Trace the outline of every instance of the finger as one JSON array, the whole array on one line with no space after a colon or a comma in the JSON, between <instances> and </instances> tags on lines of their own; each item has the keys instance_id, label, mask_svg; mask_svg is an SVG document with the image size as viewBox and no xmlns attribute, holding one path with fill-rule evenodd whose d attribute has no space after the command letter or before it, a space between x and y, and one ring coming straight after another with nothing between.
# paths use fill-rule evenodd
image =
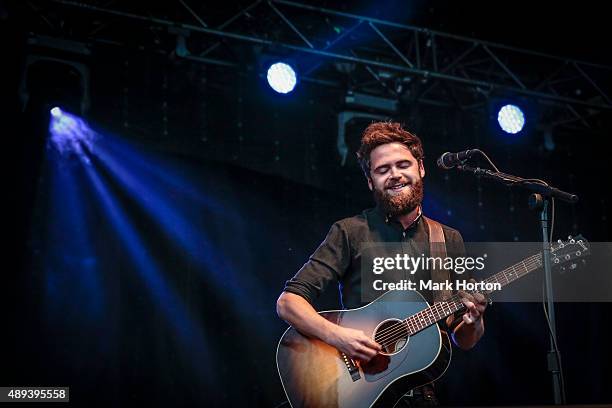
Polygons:
<instances>
[{"instance_id":1,"label":"finger","mask_svg":"<svg viewBox=\"0 0 612 408\"><path fill-rule=\"evenodd\" d=\"M472 294L467 294L470 295L471 295L474 300L474 301L478 302L487 301L485 296L481 293L480 292L476 292ZM477 283L476 279L472 278L471 277L468 281L471 283L475 284Z\"/></svg>"},{"instance_id":2,"label":"finger","mask_svg":"<svg viewBox=\"0 0 612 408\"><path fill-rule=\"evenodd\" d=\"M475 304L473 302L466 299L462 299L462 303L464 304L467 309L472 310L475 308Z\"/></svg>"},{"instance_id":3,"label":"finger","mask_svg":"<svg viewBox=\"0 0 612 408\"><path fill-rule=\"evenodd\" d=\"M378 354L378 351L376 350L371 349L367 348L362 348L364 349L359 350L360 353L365 355L369 357L367 358L372 358Z\"/></svg>"},{"instance_id":4,"label":"finger","mask_svg":"<svg viewBox=\"0 0 612 408\"><path fill-rule=\"evenodd\" d=\"M467 313L463 315L463 321L467 324L471 324L473 323L475 319L472 318L469 313Z\"/></svg>"},{"instance_id":5,"label":"finger","mask_svg":"<svg viewBox=\"0 0 612 408\"><path fill-rule=\"evenodd\" d=\"M468 324L472 324L477 320L479 319L480 315L477 311L475 312L470 311L470 312L463 315L463 320Z\"/></svg>"},{"instance_id":6,"label":"finger","mask_svg":"<svg viewBox=\"0 0 612 408\"><path fill-rule=\"evenodd\" d=\"M476 306L480 313L484 312L489 304L489 302L487 298L483 295L482 299L478 299L477 302Z\"/></svg>"},{"instance_id":7,"label":"finger","mask_svg":"<svg viewBox=\"0 0 612 408\"><path fill-rule=\"evenodd\" d=\"M470 302L465 302L466 307L468 310L466 314L469 314L471 317L476 318L480 315L480 312L478 308L474 303Z\"/></svg>"},{"instance_id":8,"label":"finger","mask_svg":"<svg viewBox=\"0 0 612 408\"><path fill-rule=\"evenodd\" d=\"M361 343L371 349L373 349L379 351L382 349L381 345L366 336L365 336L361 339Z\"/></svg>"},{"instance_id":9,"label":"finger","mask_svg":"<svg viewBox=\"0 0 612 408\"><path fill-rule=\"evenodd\" d=\"M471 307L469 307L469 312L472 316L473 317L477 317L480 315L480 311L478 306L472 303Z\"/></svg>"},{"instance_id":10,"label":"finger","mask_svg":"<svg viewBox=\"0 0 612 408\"><path fill-rule=\"evenodd\" d=\"M460 297L462 300L465 299L469 301L474 302L474 297L470 294L466 292L462 291L458 291L458 293Z\"/></svg>"}]
</instances>

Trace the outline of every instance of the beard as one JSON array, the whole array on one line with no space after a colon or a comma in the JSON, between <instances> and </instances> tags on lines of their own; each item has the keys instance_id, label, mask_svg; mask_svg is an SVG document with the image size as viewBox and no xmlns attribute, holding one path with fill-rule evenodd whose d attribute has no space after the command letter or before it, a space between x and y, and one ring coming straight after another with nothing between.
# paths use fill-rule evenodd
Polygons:
<instances>
[{"instance_id":1,"label":"beard","mask_svg":"<svg viewBox=\"0 0 612 408\"><path fill-rule=\"evenodd\" d=\"M375 201L380 207L384 213L392 217L408 214L416 208L421 205L423 199L424 191L422 178L420 178L412 184L411 184L409 188L396 195L392 195L375 187L373 192Z\"/></svg>"}]
</instances>

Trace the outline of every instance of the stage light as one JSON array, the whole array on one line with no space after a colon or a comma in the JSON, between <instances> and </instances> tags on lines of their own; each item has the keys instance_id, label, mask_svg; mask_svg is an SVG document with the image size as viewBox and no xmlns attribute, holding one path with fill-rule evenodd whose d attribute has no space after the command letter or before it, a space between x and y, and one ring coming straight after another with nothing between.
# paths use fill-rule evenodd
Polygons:
<instances>
[{"instance_id":1,"label":"stage light","mask_svg":"<svg viewBox=\"0 0 612 408\"><path fill-rule=\"evenodd\" d=\"M68 156L74 154L82 159L86 163L90 163L87 155L87 151L91 151L95 140L97 136L96 132L90 128L87 122L81 118L68 112L63 112L58 106L50 110L51 118L49 123L50 143L62 156Z\"/></svg>"},{"instance_id":2,"label":"stage light","mask_svg":"<svg viewBox=\"0 0 612 408\"><path fill-rule=\"evenodd\" d=\"M52 116L57 118L57 117L61 116L62 112L60 108L58 107L53 107L50 111L50 112Z\"/></svg>"},{"instance_id":3,"label":"stage light","mask_svg":"<svg viewBox=\"0 0 612 408\"><path fill-rule=\"evenodd\" d=\"M510 134L516 134L522 130L525 124L525 119L524 115L522 111L517 105L507 104L500 109L497 116L498 123L503 131Z\"/></svg>"},{"instance_id":4,"label":"stage light","mask_svg":"<svg viewBox=\"0 0 612 408\"><path fill-rule=\"evenodd\" d=\"M277 92L282 94L286 94L290 92L294 89L297 82L296 74L294 70L290 65L278 61L270 66L267 72L267 81L271 88Z\"/></svg>"}]
</instances>

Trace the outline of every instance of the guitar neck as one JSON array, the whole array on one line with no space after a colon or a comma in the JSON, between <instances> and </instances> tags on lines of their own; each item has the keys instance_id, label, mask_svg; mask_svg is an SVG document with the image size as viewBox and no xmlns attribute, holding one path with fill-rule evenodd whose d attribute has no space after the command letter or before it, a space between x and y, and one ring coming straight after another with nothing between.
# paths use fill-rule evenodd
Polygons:
<instances>
[{"instance_id":1,"label":"guitar neck","mask_svg":"<svg viewBox=\"0 0 612 408\"><path fill-rule=\"evenodd\" d=\"M465 308L458 295L456 294L446 300L435 304L405 319L406 324L410 335L414 334L430 326L460 310ZM537 269L542 266L542 256L540 252L531 256L491 276L483 281L485 283L492 283L499 287L503 287ZM481 290L480 293L489 294L494 290Z\"/></svg>"}]
</instances>

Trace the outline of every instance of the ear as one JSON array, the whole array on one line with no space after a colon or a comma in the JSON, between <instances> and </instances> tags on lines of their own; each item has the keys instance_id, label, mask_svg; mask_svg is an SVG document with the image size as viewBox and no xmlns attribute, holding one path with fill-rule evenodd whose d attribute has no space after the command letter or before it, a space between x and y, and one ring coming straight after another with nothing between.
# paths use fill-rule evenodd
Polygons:
<instances>
[{"instance_id":1,"label":"ear","mask_svg":"<svg viewBox=\"0 0 612 408\"><path fill-rule=\"evenodd\" d=\"M373 189L373 185L371 177L367 177L368 186L371 192Z\"/></svg>"},{"instance_id":2,"label":"ear","mask_svg":"<svg viewBox=\"0 0 612 408\"><path fill-rule=\"evenodd\" d=\"M422 160L420 160L419 163L419 171L422 179L425 175L425 170L424 165Z\"/></svg>"}]
</instances>

